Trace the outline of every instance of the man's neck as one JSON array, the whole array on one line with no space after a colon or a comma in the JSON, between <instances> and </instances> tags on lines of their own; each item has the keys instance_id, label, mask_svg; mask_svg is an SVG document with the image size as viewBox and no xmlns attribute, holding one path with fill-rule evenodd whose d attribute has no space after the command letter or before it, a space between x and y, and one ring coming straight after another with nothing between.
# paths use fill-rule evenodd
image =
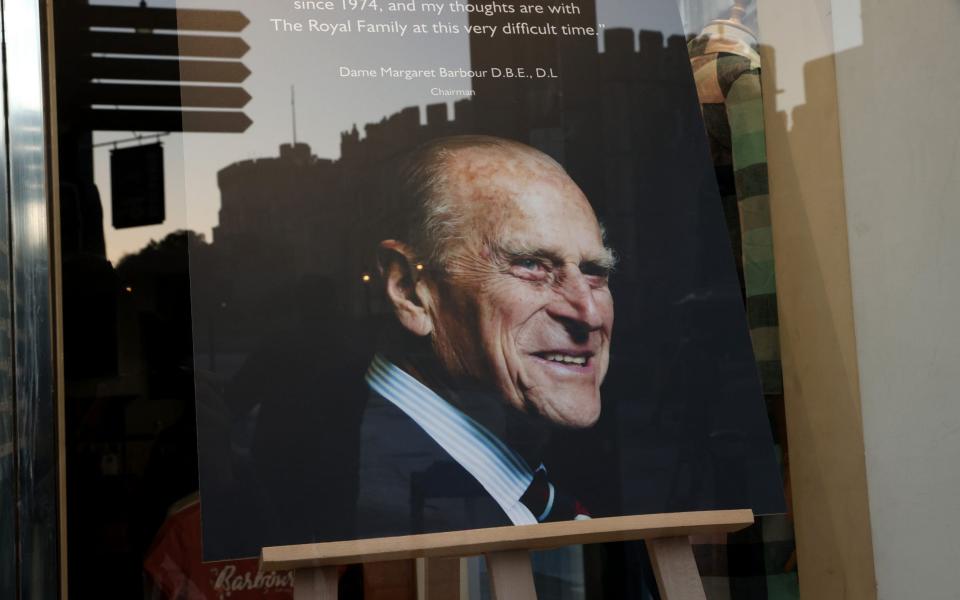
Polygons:
<instances>
[{"instance_id":1,"label":"man's neck","mask_svg":"<svg viewBox=\"0 0 960 600\"><path fill-rule=\"evenodd\" d=\"M451 377L438 361L433 351L425 352L406 352L403 356L391 352L385 355L387 359L430 389L441 398L477 422L490 431L526 460L534 470L541 462L544 447L550 436L550 428L535 416L521 412L510 406L494 391L480 382Z\"/></svg>"}]
</instances>

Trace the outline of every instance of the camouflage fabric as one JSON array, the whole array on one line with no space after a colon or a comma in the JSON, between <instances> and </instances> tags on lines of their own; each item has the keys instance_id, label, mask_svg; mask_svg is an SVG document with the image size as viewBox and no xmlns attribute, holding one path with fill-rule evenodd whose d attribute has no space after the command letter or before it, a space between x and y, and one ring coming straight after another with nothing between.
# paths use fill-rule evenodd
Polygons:
<instances>
[{"instance_id":1,"label":"camouflage fabric","mask_svg":"<svg viewBox=\"0 0 960 600\"><path fill-rule=\"evenodd\" d=\"M735 255L753 347L785 480L789 482L775 278L760 73L760 57L754 49L742 40L705 33L689 42L688 48L731 242ZM791 600L799 598L794 536L791 515L759 517L754 527L728 536L695 540L694 550L709 600Z\"/></svg>"},{"instance_id":2,"label":"camouflage fabric","mask_svg":"<svg viewBox=\"0 0 960 600\"><path fill-rule=\"evenodd\" d=\"M739 257L738 266L754 351L765 394L782 394L782 385L775 276L768 190L765 138L760 80L760 57L750 46L738 40L703 35L691 41L688 47L718 182L734 250Z\"/></svg>"}]
</instances>

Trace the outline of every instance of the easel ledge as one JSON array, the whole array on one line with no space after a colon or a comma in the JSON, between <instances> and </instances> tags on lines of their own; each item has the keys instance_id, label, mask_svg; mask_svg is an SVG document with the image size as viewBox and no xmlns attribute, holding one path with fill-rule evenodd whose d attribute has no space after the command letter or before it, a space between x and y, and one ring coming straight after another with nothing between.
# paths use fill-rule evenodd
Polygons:
<instances>
[{"instance_id":1,"label":"easel ledge","mask_svg":"<svg viewBox=\"0 0 960 600\"><path fill-rule=\"evenodd\" d=\"M754 523L752 510L724 510L614 517L519 526L512 526L405 536L269 547L262 548L261 561L264 570L294 570L358 563L399 560L423 557L458 557L517 550L527 551L554 548L567 545L682 537L698 534L727 533L740 530Z\"/></svg>"}]
</instances>

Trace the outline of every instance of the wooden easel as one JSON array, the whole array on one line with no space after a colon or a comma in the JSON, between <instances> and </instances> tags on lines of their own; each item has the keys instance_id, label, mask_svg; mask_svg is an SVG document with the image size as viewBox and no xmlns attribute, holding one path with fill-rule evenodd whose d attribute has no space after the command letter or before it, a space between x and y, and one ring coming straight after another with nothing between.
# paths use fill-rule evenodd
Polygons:
<instances>
[{"instance_id":1,"label":"wooden easel","mask_svg":"<svg viewBox=\"0 0 960 600\"><path fill-rule=\"evenodd\" d=\"M570 545L646 539L662 600L705 600L704 590L694 559L689 536L696 534L730 533L745 528L755 521L751 510L728 510L631 516L481 529L409 536L263 548L260 561L264 570L295 570L294 600L336 600L338 580L337 565L428 557L433 558L485 555L495 600L535 600L536 596L529 552Z\"/></svg>"}]
</instances>

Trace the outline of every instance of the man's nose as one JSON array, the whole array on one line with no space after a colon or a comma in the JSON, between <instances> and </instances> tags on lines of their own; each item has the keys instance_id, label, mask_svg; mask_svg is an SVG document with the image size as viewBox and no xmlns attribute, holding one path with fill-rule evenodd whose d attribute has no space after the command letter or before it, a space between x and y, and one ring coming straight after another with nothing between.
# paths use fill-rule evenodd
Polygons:
<instances>
[{"instance_id":1,"label":"man's nose","mask_svg":"<svg viewBox=\"0 0 960 600\"><path fill-rule=\"evenodd\" d=\"M593 331L602 327L603 323L602 314L595 295L595 290L591 287L587 278L576 265L569 265L563 278L557 285L556 291L559 297L548 306L547 310L554 318L585 332Z\"/></svg>"}]
</instances>

